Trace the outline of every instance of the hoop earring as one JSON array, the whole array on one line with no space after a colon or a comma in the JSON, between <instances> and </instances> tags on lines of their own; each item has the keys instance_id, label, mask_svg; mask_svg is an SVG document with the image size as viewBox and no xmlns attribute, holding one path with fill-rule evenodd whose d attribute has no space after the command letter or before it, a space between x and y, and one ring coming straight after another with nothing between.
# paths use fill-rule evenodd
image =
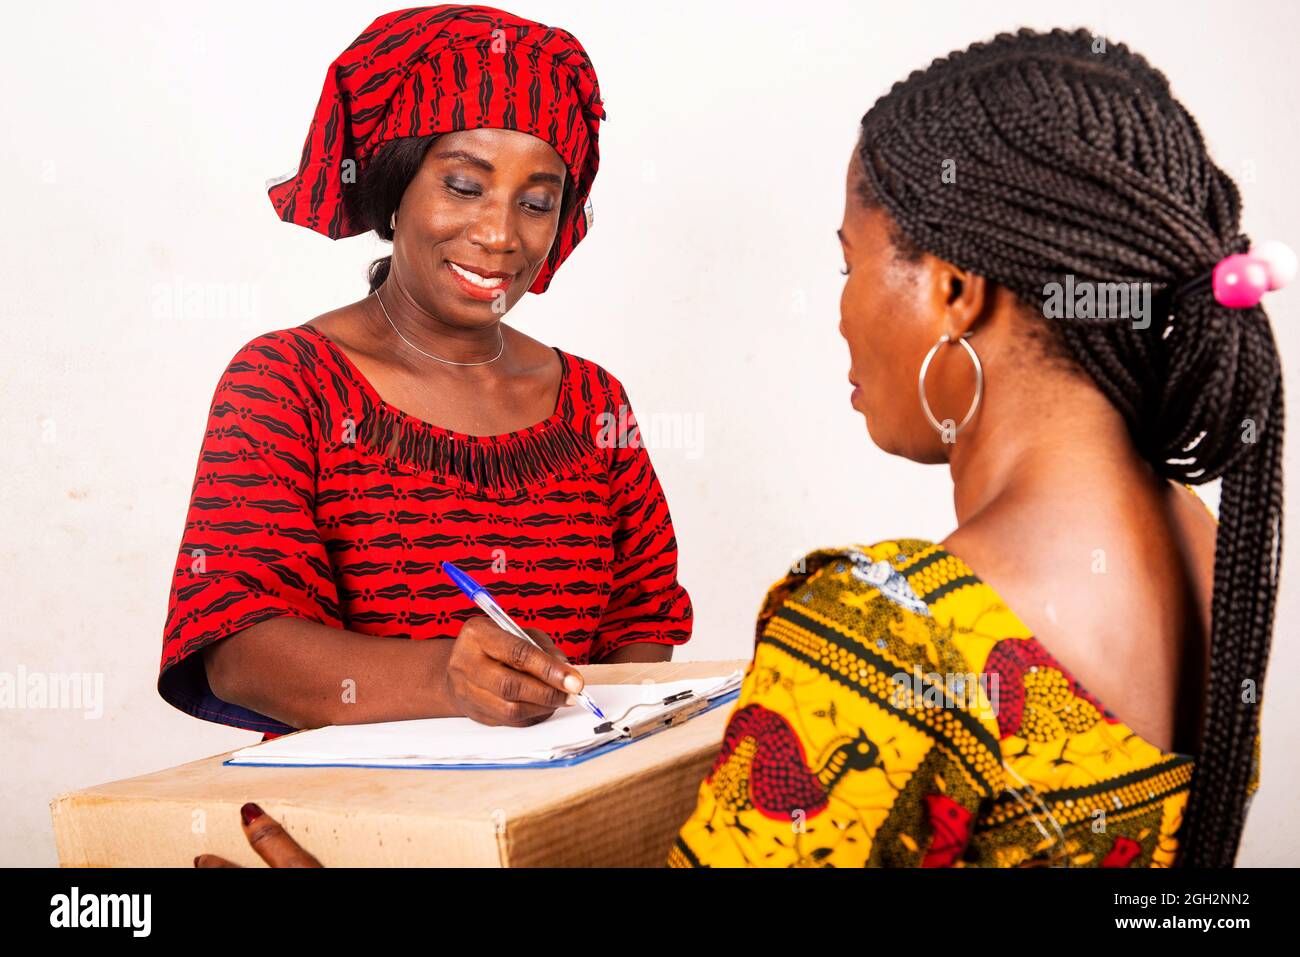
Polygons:
<instances>
[{"instance_id":1,"label":"hoop earring","mask_svg":"<svg viewBox=\"0 0 1300 957\"><path fill-rule=\"evenodd\" d=\"M390 230L395 232L396 227L396 223L395 218L396 215L395 210L390 217Z\"/></svg>"},{"instance_id":2,"label":"hoop earring","mask_svg":"<svg viewBox=\"0 0 1300 957\"><path fill-rule=\"evenodd\" d=\"M931 426L942 435L949 431L934 415L927 400L925 386L928 367L942 345L954 342L962 346L972 361L976 375L976 385L975 394L968 411L960 424L950 431L954 437L973 419L981 401L984 384L984 378L981 363L974 349L966 340L970 333L955 340L945 333L930 349L926 355L921 366L918 379L918 390L922 409Z\"/></svg>"}]
</instances>

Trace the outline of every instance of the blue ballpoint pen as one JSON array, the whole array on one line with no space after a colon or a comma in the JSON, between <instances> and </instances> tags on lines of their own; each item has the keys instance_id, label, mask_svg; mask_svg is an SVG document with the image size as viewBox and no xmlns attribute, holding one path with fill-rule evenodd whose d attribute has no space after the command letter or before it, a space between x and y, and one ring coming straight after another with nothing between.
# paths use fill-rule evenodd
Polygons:
<instances>
[{"instance_id":1,"label":"blue ballpoint pen","mask_svg":"<svg viewBox=\"0 0 1300 957\"><path fill-rule=\"evenodd\" d=\"M469 599L477 605L500 628L528 642L543 651L536 641L514 622L481 585L450 562L443 561L442 568ZM575 696L597 717L604 721L605 716L585 692L577 692Z\"/></svg>"}]
</instances>

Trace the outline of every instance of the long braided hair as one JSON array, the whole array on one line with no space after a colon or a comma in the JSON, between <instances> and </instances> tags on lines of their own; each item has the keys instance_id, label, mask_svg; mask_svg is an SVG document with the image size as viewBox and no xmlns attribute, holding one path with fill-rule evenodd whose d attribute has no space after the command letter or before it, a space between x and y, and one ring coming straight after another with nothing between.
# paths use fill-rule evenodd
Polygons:
<instances>
[{"instance_id":1,"label":"long braided hair","mask_svg":"<svg viewBox=\"0 0 1300 957\"><path fill-rule=\"evenodd\" d=\"M866 171L863 196L886 209L905 242L1006 287L1041 312L1048 283L1150 283L1152 320L1145 330L1125 317L1053 320L1053 335L1123 415L1136 447L1159 475L1192 485L1222 478L1212 597L1211 656L1202 723L1202 742L1180 835L1179 864L1206 867L1233 866L1254 774L1260 700L1269 652L1281 553L1283 398L1278 355L1263 308L1229 309L1218 304L1203 278L1221 258L1250 247L1239 230L1240 196L1234 183L1209 157L1196 122L1174 98L1164 75L1125 47L1085 31L1040 33L1022 29L939 59L895 85L863 117L859 149Z\"/></svg>"}]
</instances>

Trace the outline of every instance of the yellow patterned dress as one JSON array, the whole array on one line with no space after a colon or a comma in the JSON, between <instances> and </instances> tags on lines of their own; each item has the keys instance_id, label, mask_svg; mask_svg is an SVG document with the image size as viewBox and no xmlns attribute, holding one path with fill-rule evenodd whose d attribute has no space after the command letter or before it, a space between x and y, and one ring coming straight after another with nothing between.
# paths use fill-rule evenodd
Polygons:
<instances>
[{"instance_id":1,"label":"yellow patterned dress","mask_svg":"<svg viewBox=\"0 0 1300 957\"><path fill-rule=\"evenodd\" d=\"M1164 752L1136 735L1072 678L987 584L959 559L929 541L898 540L869 547L813 551L769 591L758 620L756 652L727 725L723 745L668 858L670 866L1059 866L1158 867L1172 864L1194 764L1189 756Z\"/></svg>"}]
</instances>

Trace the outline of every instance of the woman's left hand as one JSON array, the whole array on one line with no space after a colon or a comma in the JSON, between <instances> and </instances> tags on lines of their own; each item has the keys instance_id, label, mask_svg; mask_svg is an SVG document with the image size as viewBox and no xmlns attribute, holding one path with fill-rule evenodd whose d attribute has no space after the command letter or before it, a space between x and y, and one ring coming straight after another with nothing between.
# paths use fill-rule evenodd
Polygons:
<instances>
[{"instance_id":1,"label":"woman's left hand","mask_svg":"<svg viewBox=\"0 0 1300 957\"><path fill-rule=\"evenodd\" d=\"M280 824L268 815L255 803L247 803L241 809L242 826L249 845L271 868L321 868L321 864L316 858L299 846L297 842L284 831ZM203 854L194 859L194 867L217 868L233 868L241 866L215 855Z\"/></svg>"}]
</instances>

